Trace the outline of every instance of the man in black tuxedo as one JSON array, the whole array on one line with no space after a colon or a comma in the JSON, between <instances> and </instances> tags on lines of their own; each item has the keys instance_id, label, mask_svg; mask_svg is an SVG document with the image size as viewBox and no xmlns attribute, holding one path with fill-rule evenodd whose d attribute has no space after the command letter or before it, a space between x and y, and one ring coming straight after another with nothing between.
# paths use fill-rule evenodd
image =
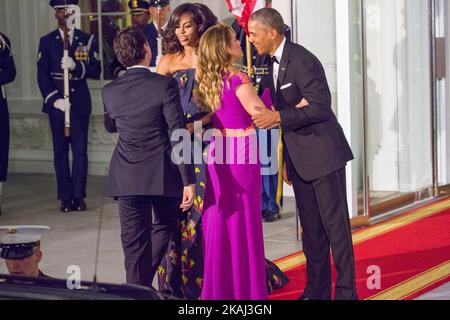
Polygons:
<instances>
[{"instance_id":1,"label":"man in black tuxedo","mask_svg":"<svg viewBox=\"0 0 450 320\"><path fill-rule=\"evenodd\" d=\"M121 32L114 40L114 50L118 59L127 69L125 74L107 85L103 90L103 98L105 110L105 126L108 132L119 132L119 140L111 161L107 186L107 195L117 198L121 225L121 236L125 257L125 265L127 276L127 283L149 286L166 251L171 234L179 232L179 222L180 210L187 210L194 204L196 180L193 165L180 163L177 167L171 160L171 152L176 143L171 144L170 138L175 130L185 128L184 115L182 110L177 82L172 78L162 76L151 72L149 68L152 56L150 47L142 31L135 27L130 27ZM155 215L152 224L152 207Z\"/></svg>"},{"instance_id":2,"label":"man in black tuxedo","mask_svg":"<svg viewBox=\"0 0 450 320\"><path fill-rule=\"evenodd\" d=\"M301 46L291 42L284 37L284 22L279 12L270 8L264 8L254 13L249 21L250 39L260 54L269 53L272 61L269 71L273 78L271 82L272 99L275 105L275 110L263 109L253 118L255 125L261 128L269 128L281 125L283 132L283 139L285 166L283 172L286 181L293 186L303 231L303 246L307 261L307 272L308 282L304 293L300 299L323 300L331 299L331 279L330 246L338 274L335 290L335 299L357 299L355 280L353 248L346 195L346 179L345 172L346 162L353 160L353 155L342 130L331 108L331 95L324 70L319 60L311 53Z\"/></svg>"}]
</instances>

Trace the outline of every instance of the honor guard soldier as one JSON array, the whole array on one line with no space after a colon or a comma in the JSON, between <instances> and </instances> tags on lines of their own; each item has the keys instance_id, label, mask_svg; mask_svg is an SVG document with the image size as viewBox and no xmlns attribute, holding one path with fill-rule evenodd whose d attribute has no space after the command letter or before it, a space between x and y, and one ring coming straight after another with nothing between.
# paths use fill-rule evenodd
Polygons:
<instances>
[{"instance_id":1,"label":"honor guard soldier","mask_svg":"<svg viewBox=\"0 0 450 320\"><path fill-rule=\"evenodd\" d=\"M150 2L142 0L130 0L128 4L132 18L132 25L141 29L143 32L150 46L152 53L151 67L156 67L156 60L159 54L163 54L158 52L158 44L157 40L159 31L157 22L158 20L158 11L160 19L164 31L164 27L167 23L170 12L170 0L151 0ZM112 64L112 69L115 78L123 74L126 70L119 62L116 58Z\"/></svg>"},{"instance_id":2,"label":"honor guard soldier","mask_svg":"<svg viewBox=\"0 0 450 320\"><path fill-rule=\"evenodd\" d=\"M61 212L80 211L86 211L86 186L88 171L88 159L87 152L89 119L91 111L91 97L86 79L99 79L101 71L100 60L97 42L93 35L82 32L74 27L68 30L68 57L64 59L64 29L70 14L66 16L66 12L72 11L73 6L78 5L78 0L51 0L50 4L55 10L55 17L58 22L58 29L40 39L37 67L38 71L38 84L44 100L43 112L48 114L50 123L54 150L54 161L57 183L57 195L61 203ZM69 69L69 86L70 100L64 97L64 69ZM66 137L65 130L70 110L70 137ZM69 165L69 145L72 150L73 159L72 170Z\"/></svg>"},{"instance_id":3,"label":"honor guard soldier","mask_svg":"<svg viewBox=\"0 0 450 320\"><path fill-rule=\"evenodd\" d=\"M3 187L4 183L7 179L9 148L9 114L6 95L5 85L14 81L16 74L16 70L10 40L0 32L0 216L2 212L1 208Z\"/></svg>"},{"instance_id":4,"label":"honor guard soldier","mask_svg":"<svg viewBox=\"0 0 450 320\"><path fill-rule=\"evenodd\" d=\"M278 173L273 175L262 175L262 215L265 222L273 222L282 217L280 213L282 205L282 179L279 179ZM251 44L251 78L257 92L261 96L265 90L270 88L270 83L267 81L273 81L269 75L269 64L271 63L270 56L266 55L262 56L258 55L254 46ZM235 19L232 25L238 39L241 43L242 50L244 54L244 65L247 61L246 35L244 30ZM277 150L279 147L272 147L272 135L279 136L279 129L267 130L267 155L269 159L273 159L276 155L271 155L271 150ZM285 24L285 35L287 39L291 39L291 29ZM272 0L266 0L266 7L272 7ZM243 71L248 73L248 66L243 66ZM263 167L269 167L271 164L264 164Z\"/></svg>"},{"instance_id":5,"label":"honor guard soldier","mask_svg":"<svg viewBox=\"0 0 450 320\"><path fill-rule=\"evenodd\" d=\"M41 242L42 234L50 230L50 228L46 226L0 226L0 258L5 260L6 266L10 275L36 278L41 277L48 278L39 268L39 264L42 259Z\"/></svg>"}]
</instances>

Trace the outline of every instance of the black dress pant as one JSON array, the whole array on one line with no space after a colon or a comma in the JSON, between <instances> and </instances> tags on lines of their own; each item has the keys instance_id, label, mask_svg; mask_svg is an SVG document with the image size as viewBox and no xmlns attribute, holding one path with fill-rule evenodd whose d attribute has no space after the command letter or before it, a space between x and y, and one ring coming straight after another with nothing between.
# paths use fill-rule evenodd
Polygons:
<instances>
[{"instance_id":1,"label":"black dress pant","mask_svg":"<svg viewBox=\"0 0 450 320\"><path fill-rule=\"evenodd\" d=\"M338 276L335 287L335 300L357 300L357 295L355 282L354 255L346 193L346 177L344 168L311 182L307 182L300 178L289 159L287 159L288 174L293 184L294 191L301 224L303 231L303 247L307 262L307 285L303 296L317 300L330 300L332 291L330 247Z\"/></svg>"},{"instance_id":2,"label":"black dress pant","mask_svg":"<svg viewBox=\"0 0 450 320\"><path fill-rule=\"evenodd\" d=\"M179 223L181 198L174 198L158 196L128 196L124 197L118 197L118 202L121 227L121 239L125 257L126 280L128 284L133 284L151 287L154 276L164 256L168 246L170 238L177 234L180 234ZM152 207L155 216L152 223Z\"/></svg>"}]
</instances>

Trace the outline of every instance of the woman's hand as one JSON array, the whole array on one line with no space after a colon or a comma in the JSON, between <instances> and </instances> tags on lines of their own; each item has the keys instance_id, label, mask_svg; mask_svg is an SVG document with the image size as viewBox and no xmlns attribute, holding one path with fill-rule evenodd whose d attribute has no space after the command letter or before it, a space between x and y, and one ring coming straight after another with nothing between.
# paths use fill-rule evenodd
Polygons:
<instances>
[{"instance_id":1,"label":"woman's hand","mask_svg":"<svg viewBox=\"0 0 450 320\"><path fill-rule=\"evenodd\" d=\"M301 99L303 100L297 105L296 104L296 108L300 109L305 107L309 106L309 102L305 99Z\"/></svg>"},{"instance_id":2,"label":"woman's hand","mask_svg":"<svg viewBox=\"0 0 450 320\"><path fill-rule=\"evenodd\" d=\"M184 187L183 194L183 198L180 208L184 210L182 211L185 212L191 208L193 206L195 198L196 198L196 185L194 184L187 186Z\"/></svg>"},{"instance_id":3,"label":"woman's hand","mask_svg":"<svg viewBox=\"0 0 450 320\"><path fill-rule=\"evenodd\" d=\"M191 136L194 134L194 123L188 123L186 126L186 128L189 132Z\"/></svg>"}]
</instances>

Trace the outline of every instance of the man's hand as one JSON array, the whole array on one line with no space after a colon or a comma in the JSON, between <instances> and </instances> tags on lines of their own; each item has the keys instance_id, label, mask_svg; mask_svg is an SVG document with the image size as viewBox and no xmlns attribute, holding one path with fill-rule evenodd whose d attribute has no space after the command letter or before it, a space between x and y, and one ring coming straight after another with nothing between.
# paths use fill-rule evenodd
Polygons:
<instances>
[{"instance_id":1,"label":"man's hand","mask_svg":"<svg viewBox=\"0 0 450 320\"><path fill-rule=\"evenodd\" d=\"M292 182L289 177L287 171L286 162L284 162L283 167L283 179L287 185L292 186Z\"/></svg>"},{"instance_id":2,"label":"man's hand","mask_svg":"<svg viewBox=\"0 0 450 320\"><path fill-rule=\"evenodd\" d=\"M70 57L63 57L61 60L61 68L64 69L62 70L67 69L71 71L75 70L76 64L74 60Z\"/></svg>"},{"instance_id":3,"label":"man's hand","mask_svg":"<svg viewBox=\"0 0 450 320\"><path fill-rule=\"evenodd\" d=\"M61 110L63 112L67 111L65 110L70 110L71 105L68 99L59 99L54 102L54 108L57 109Z\"/></svg>"},{"instance_id":4,"label":"man's hand","mask_svg":"<svg viewBox=\"0 0 450 320\"><path fill-rule=\"evenodd\" d=\"M259 128L264 129L268 129L275 128L281 121L280 115L279 112L271 110L264 108L259 107L255 109L259 112L258 113L252 117L252 119L255 125Z\"/></svg>"},{"instance_id":5,"label":"man's hand","mask_svg":"<svg viewBox=\"0 0 450 320\"><path fill-rule=\"evenodd\" d=\"M299 109L309 106L309 102L305 99L301 99L303 100L297 105L296 106L297 109Z\"/></svg>"},{"instance_id":6,"label":"man's hand","mask_svg":"<svg viewBox=\"0 0 450 320\"><path fill-rule=\"evenodd\" d=\"M185 212L191 208L193 206L196 195L196 186L194 183L193 185L185 186L183 192L183 198L180 208L184 210L182 211Z\"/></svg>"}]
</instances>

